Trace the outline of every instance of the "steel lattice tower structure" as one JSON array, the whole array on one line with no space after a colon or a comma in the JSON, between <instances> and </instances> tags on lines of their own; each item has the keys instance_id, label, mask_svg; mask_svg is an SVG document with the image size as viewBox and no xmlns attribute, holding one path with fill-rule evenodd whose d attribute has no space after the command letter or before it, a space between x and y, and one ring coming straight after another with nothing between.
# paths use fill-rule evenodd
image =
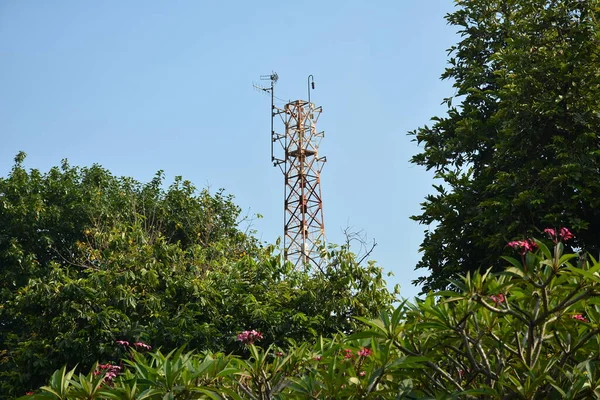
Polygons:
<instances>
[{"instance_id":1,"label":"steel lattice tower structure","mask_svg":"<svg viewBox=\"0 0 600 400\"><path fill-rule=\"evenodd\" d=\"M319 156L319 146L325 132L317 132L316 125L323 108L310 102L311 75L309 81L308 101L302 100L290 101L281 108L275 106L273 89L278 77L275 73L266 77L271 81L271 87L263 90L271 93L272 104L271 147L271 158L274 165L280 168L284 176L284 257L297 268L321 268L321 248L325 243L325 231L320 177L326 158ZM274 120L278 118L283 124L285 133L277 133L274 128ZM283 155L277 157L273 148L278 141ZM314 81L311 86L314 90Z\"/></svg>"}]
</instances>

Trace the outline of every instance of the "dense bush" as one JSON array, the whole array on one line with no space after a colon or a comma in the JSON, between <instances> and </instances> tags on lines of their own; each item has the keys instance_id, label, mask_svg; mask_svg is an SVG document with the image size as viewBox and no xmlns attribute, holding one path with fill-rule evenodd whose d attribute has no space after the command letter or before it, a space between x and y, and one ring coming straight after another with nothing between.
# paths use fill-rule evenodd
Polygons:
<instances>
[{"instance_id":1,"label":"dense bush","mask_svg":"<svg viewBox=\"0 0 600 400\"><path fill-rule=\"evenodd\" d=\"M520 254L517 258L504 257L507 267L501 274L475 273L453 283L458 290L433 293L415 304L403 303L391 313L383 311L379 319L358 318L366 327L362 331L329 339L260 348L260 332L244 332L237 337L245 342L250 352L248 357L240 358L231 355L174 351L166 355L160 352L144 354L134 351L117 366L124 369L117 374L106 375L115 367L96 366L86 375L69 372L64 368L53 375L50 384L28 398L92 399L101 397L120 399L143 398L200 398L265 399L288 398L395 398L584 399L600 397L599 339L600 327L600 264L590 257L563 253L563 240L570 239L570 233L564 229L556 232L548 228L547 233L555 246L551 249L542 241L520 241L508 243Z\"/></svg>"},{"instance_id":2,"label":"dense bush","mask_svg":"<svg viewBox=\"0 0 600 400\"><path fill-rule=\"evenodd\" d=\"M240 209L222 192L197 191L190 183L179 178L164 190L160 173L151 183L141 184L127 178L116 178L100 167L74 168L66 163L43 174L35 170L27 172L22 165L24 155L19 155L9 178L0 179L0 398L13 398L31 388L40 386L53 371L61 366L90 368L96 360L115 360L124 355L123 349L114 346L115 341L146 342L172 349L184 344L205 350L244 353L245 349L235 341L235 335L248 326L263 331L265 343L284 344L287 339L308 340L337 333L354 331L357 323L353 316L376 316L379 309L390 307L396 295L388 291L380 268L372 264L360 267L346 248L329 250L327 266L317 273L295 270L270 246L260 246L252 236L238 229Z\"/></svg>"}]
</instances>

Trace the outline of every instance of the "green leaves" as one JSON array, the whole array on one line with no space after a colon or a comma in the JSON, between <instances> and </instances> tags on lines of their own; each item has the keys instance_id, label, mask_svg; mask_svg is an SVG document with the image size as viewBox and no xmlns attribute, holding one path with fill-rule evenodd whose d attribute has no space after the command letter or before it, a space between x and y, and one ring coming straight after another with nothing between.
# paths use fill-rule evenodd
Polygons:
<instances>
[{"instance_id":1,"label":"green leaves","mask_svg":"<svg viewBox=\"0 0 600 400\"><path fill-rule=\"evenodd\" d=\"M388 309L397 297L397 291L388 292L381 268L372 263L360 266L347 247L327 249L329 263L319 272L295 271L285 264L274 246L260 246L257 240L238 229L239 209L223 191L198 190L188 181L178 178L165 190L160 170L151 182L142 184L130 178L118 178L99 166L76 168L66 163L45 173L24 170L21 159L7 178L0 179L0 335L0 395L13 398L43 383L47 376L62 365L81 365L85 370L97 362L120 359L127 350L115 341L144 341L155 347L176 348L187 342L191 348L248 355L247 351L235 338L238 332L255 328L265 334L265 345L286 346L289 340L311 340L340 332L355 332L360 323L352 317L375 317L381 309ZM92 393L96 385L81 379L79 391ZM176 372L180 366L163 363L165 376ZM162 382L163 387L171 387L174 382Z\"/></svg>"},{"instance_id":2,"label":"green leaves","mask_svg":"<svg viewBox=\"0 0 600 400\"><path fill-rule=\"evenodd\" d=\"M423 148L410 162L436 171L435 194L427 196L415 221L435 228L427 230L421 248L423 255L417 267L429 270L429 275L418 279L425 291L445 288L448 280L473 270L502 269L499 259L508 240L529 238L547 227L567 226L579 233L572 246L597 254L600 244L600 200L596 194L600 189L600 157L597 133L600 129L600 70L597 50L600 46L598 0L561 0L542 4L537 0L510 1L506 0L459 2L455 11L445 18L461 33L459 42L451 48L448 68L441 78L452 79L460 105L453 107L448 103L447 116L433 117L434 125L420 128L410 133Z\"/></svg>"},{"instance_id":3,"label":"green leaves","mask_svg":"<svg viewBox=\"0 0 600 400\"><path fill-rule=\"evenodd\" d=\"M180 348L165 355L161 352L145 353L132 352L123 362L127 368L108 385L98 385L98 378L91 372L86 376L61 369L52 376L50 385L37 395L55 398L151 398L271 399L324 398L359 399L506 397L535 399L558 398L576 399L596 397L600 390L599 358L600 316L600 264L593 258L579 258L576 267L571 264L577 255L562 252L562 243L556 243L553 249L542 248L521 259L526 269L516 259L506 258L507 269L501 273L468 274L453 284L462 291L430 292L424 299L412 304L405 301L393 310L382 309L378 318L353 317L362 324L362 329L349 334L298 342L290 340L282 346L250 344L244 356L189 352Z\"/></svg>"},{"instance_id":4,"label":"green leaves","mask_svg":"<svg viewBox=\"0 0 600 400\"><path fill-rule=\"evenodd\" d=\"M50 379L50 383L49 386L44 386L40 389L54 396L53 398L63 400L67 400L71 387L71 378L76 370L74 369L68 372L66 370L66 365L63 368L55 372Z\"/></svg>"}]
</instances>

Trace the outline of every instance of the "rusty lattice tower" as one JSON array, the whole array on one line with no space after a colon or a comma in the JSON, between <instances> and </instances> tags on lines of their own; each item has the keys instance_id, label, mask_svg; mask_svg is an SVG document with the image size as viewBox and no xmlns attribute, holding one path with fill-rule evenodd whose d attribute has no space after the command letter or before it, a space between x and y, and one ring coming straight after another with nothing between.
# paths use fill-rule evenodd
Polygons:
<instances>
[{"instance_id":1,"label":"rusty lattice tower","mask_svg":"<svg viewBox=\"0 0 600 400\"><path fill-rule=\"evenodd\" d=\"M325 233L320 175L327 158L319 156L319 146L325 132L318 132L316 126L323 107L317 107L310 100L310 89L315 87L310 75L308 82L308 101L302 100L290 101L282 107L275 106L273 89L278 77L276 73L261 78L271 80L271 88L261 89L270 92L272 101L271 148L271 158L274 165L280 168L284 176L284 250L285 258L294 264L296 268L321 267L321 247L325 242ZM274 122L278 118L283 123L284 133L275 132ZM282 154L275 154L276 143L279 143Z\"/></svg>"}]
</instances>

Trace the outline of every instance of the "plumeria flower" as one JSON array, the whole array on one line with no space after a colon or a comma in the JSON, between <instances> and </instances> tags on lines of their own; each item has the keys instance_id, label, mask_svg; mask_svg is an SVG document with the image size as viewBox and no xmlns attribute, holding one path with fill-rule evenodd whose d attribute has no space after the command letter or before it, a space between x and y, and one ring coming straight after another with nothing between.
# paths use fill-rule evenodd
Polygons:
<instances>
[{"instance_id":1,"label":"plumeria flower","mask_svg":"<svg viewBox=\"0 0 600 400\"><path fill-rule=\"evenodd\" d=\"M588 320L581 314L576 314L572 316L572 318L577 320L580 321L584 322L588 322Z\"/></svg>"},{"instance_id":2,"label":"plumeria flower","mask_svg":"<svg viewBox=\"0 0 600 400\"><path fill-rule=\"evenodd\" d=\"M119 374L121 370L121 366L113 365L108 363L106 364L99 364L94 372L94 375L99 375L104 372L104 382L108 383L110 384L115 377Z\"/></svg>"},{"instance_id":3,"label":"plumeria flower","mask_svg":"<svg viewBox=\"0 0 600 400\"><path fill-rule=\"evenodd\" d=\"M561 227L558 232L558 235L555 229L549 228L544 229L544 233L548 234L550 238L554 243L559 243L557 242L563 241L565 242L573 238L574 236L570 231L569 229L565 227Z\"/></svg>"},{"instance_id":4,"label":"plumeria flower","mask_svg":"<svg viewBox=\"0 0 600 400\"><path fill-rule=\"evenodd\" d=\"M358 356L363 357L367 357L373 354L372 349L364 347L366 348L363 348L357 352Z\"/></svg>"},{"instance_id":5,"label":"plumeria flower","mask_svg":"<svg viewBox=\"0 0 600 400\"><path fill-rule=\"evenodd\" d=\"M545 230L544 228L544 233L546 233L551 236L556 236L555 230L551 228L546 228Z\"/></svg>"},{"instance_id":6,"label":"plumeria flower","mask_svg":"<svg viewBox=\"0 0 600 400\"><path fill-rule=\"evenodd\" d=\"M564 227L563 226L560 230L559 237L560 235L561 240L565 241L565 242L573 238L574 236L569 230L568 228Z\"/></svg>"},{"instance_id":7,"label":"plumeria flower","mask_svg":"<svg viewBox=\"0 0 600 400\"><path fill-rule=\"evenodd\" d=\"M491 295L490 298L495 304L497 306L501 304L501 303L505 301L505 298L503 294L501 293L497 294L499 295Z\"/></svg>"},{"instance_id":8,"label":"plumeria flower","mask_svg":"<svg viewBox=\"0 0 600 400\"><path fill-rule=\"evenodd\" d=\"M263 334L255 330L250 330L252 331L245 331L237 335L237 340L246 344L252 344L256 341L262 339L263 339Z\"/></svg>"},{"instance_id":9,"label":"plumeria flower","mask_svg":"<svg viewBox=\"0 0 600 400\"><path fill-rule=\"evenodd\" d=\"M347 360L352 358L353 357L353 353L351 349L345 349L344 352L344 359L346 359Z\"/></svg>"},{"instance_id":10,"label":"plumeria flower","mask_svg":"<svg viewBox=\"0 0 600 400\"><path fill-rule=\"evenodd\" d=\"M123 340L117 340L116 343L118 344L126 347L130 345L131 344L127 341Z\"/></svg>"},{"instance_id":11,"label":"plumeria flower","mask_svg":"<svg viewBox=\"0 0 600 400\"><path fill-rule=\"evenodd\" d=\"M545 228L543 232L547 234L553 239L556 237L556 233L554 229L550 228Z\"/></svg>"},{"instance_id":12,"label":"plumeria flower","mask_svg":"<svg viewBox=\"0 0 600 400\"><path fill-rule=\"evenodd\" d=\"M537 244L530 239L526 239L528 240L516 241L512 241L507 244L507 246L511 247L520 251L521 255L525 255L528 252L533 252L538 247Z\"/></svg>"},{"instance_id":13,"label":"plumeria flower","mask_svg":"<svg viewBox=\"0 0 600 400\"><path fill-rule=\"evenodd\" d=\"M134 345L136 347L142 348L143 349L150 350L151 348L151 346L146 344L142 342L135 342Z\"/></svg>"},{"instance_id":14,"label":"plumeria flower","mask_svg":"<svg viewBox=\"0 0 600 400\"><path fill-rule=\"evenodd\" d=\"M366 371L362 371L358 374L362 377L364 377L366 375Z\"/></svg>"}]
</instances>

